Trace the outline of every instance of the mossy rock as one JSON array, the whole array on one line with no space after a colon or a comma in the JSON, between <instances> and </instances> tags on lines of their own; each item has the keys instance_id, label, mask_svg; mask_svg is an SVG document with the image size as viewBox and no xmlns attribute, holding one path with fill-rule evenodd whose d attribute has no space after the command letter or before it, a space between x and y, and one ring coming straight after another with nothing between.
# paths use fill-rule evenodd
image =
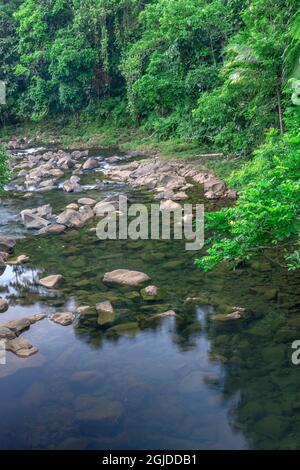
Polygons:
<instances>
[{"instance_id":1,"label":"mossy rock","mask_svg":"<svg viewBox=\"0 0 300 470\"><path fill-rule=\"evenodd\" d=\"M182 260L170 260L172 261L168 261L164 263L163 264L163 268L168 268L173 269L177 268L183 264L184 264L184 261Z\"/></svg>"},{"instance_id":2,"label":"mossy rock","mask_svg":"<svg viewBox=\"0 0 300 470\"><path fill-rule=\"evenodd\" d=\"M227 316L227 314L215 314L217 315L212 315L211 318L213 321L220 322L235 322L240 320L238 319L233 319Z\"/></svg>"},{"instance_id":3,"label":"mossy rock","mask_svg":"<svg viewBox=\"0 0 300 470\"><path fill-rule=\"evenodd\" d=\"M255 294L261 297L265 300L269 301L274 300L276 300L278 296L278 290L273 288L267 287L260 286L256 287L250 288L250 293Z\"/></svg>"},{"instance_id":4,"label":"mossy rock","mask_svg":"<svg viewBox=\"0 0 300 470\"><path fill-rule=\"evenodd\" d=\"M115 312L102 312L98 314L98 319L97 321L98 325L103 326L114 322L116 317L116 316Z\"/></svg>"}]
</instances>

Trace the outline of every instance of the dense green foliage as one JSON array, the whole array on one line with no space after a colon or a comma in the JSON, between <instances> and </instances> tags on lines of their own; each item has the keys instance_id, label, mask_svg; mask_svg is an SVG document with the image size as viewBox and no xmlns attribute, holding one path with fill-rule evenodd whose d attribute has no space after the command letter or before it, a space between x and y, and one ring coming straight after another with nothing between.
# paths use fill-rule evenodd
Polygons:
<instances>
[{"instance_id":1,"label":"dense green foliage","mask_svg":"<svg viewBox=\"0 0 300 470\"><path fill-rule=\"evenodd\" d=\"M0 4L0 80L7 81L7 105L0 108L0 120L4 123L31 119L35 121L62 116L79 121L87 116L100 124L105 120L115 125L137 127L159 140L174 139L222 150L226 154L238 154L245 166L230 179L232 184L243 190L235 207L208 216L214 231L214 243L208 256L198 262L207 270L223 260L248 258L263 248L289 244L288 262L291 268L299 265L297 246L299 211L299 164L300 44L300 15L299 0L5 0Z\"/></svg>"},{"instance_id":2,"label":"dense green foliage","mask_svg":"<svg viewBox=\"0 0 300 470\"><path fill-rule=\"evenodd\" d=\"M221 261L237 261L251 258L255 254L267 250L269 251L281 245L286 246L286 258L290 269L300 268L300 252L297 248L297 243L300 231L300 140L299 132L300 118L300 108L295 119L298 124L297 129L292 129L281 138L272 135L268 137L267 142L254 153L254 159L231 177L232 184L237 184L246 188L241 193L236 205L223 211L208 214L208 222L214 233L214 242L212 247L208 249L208 256L195 261L207 270L214 267ZM293 252L292 246L296 246Z\"/></svg>"}]
</instances>

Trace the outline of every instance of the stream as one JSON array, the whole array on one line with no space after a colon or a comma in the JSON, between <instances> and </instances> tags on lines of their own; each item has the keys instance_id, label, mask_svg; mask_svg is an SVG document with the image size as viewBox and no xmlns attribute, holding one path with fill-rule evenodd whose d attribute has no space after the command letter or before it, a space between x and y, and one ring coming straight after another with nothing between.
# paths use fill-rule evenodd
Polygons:
<instances>
[{"instance_id":1,"label":"stream","mask_svg":"<svg viewBox=\"0 0 300 470\"><path fill-rule=\"evenodd\" d=\"M1 323L41 312L47 313L47 318L31 326L22 336L29 339L40 351L26 360L7 352L7 365L0 365L0 449L294 449L300 449L300 367L292 364L292 342L300 337L300 299L299 274L286 271L264 259L256 259L234 270L223 266L207 274L194 266L195 252L185 250L185 241L129 240L99 240L90 228L95 226L95 221L82 228L57 235L35 236L22 225L19 216L21 210L49 203L56 214L83 196L100 200L107 196L125 194L134 202L152 203L151 193L114 182L94 189L95 179L101 177L101 169L109 165L104 159L116 154L116 150L91 149L90 155L103 157L98 169L82 176L83 193L66 193L59 189L43 193L33 192L30 199L24 199L14 191L7 191L0 200L0 234L18 237L14 255L25 254L31 257L28 265L8 266L0 271L0 296L8 300L11 308L0 316ZM131 289L102 284L104 273L120 268L137 270L148 274L160 291L159 299L147 301L140 296L140 288ZM111 301L116 311L115 328L98 325L96 313L77 315L74 324L65 327L51 322L49 318L55 312L73 311L80 305L93 305L106 300ZM251 310L253 314L250 319L228 322L213 321L214 313L229 306L240 306ZM59 289L49 291L36 284L37 278L61 273L66 281ZM154 314L174 309L178 317L154 319ZM211 210L216 203L205 201L206 210Z\"/></svg>"}]
</instances>

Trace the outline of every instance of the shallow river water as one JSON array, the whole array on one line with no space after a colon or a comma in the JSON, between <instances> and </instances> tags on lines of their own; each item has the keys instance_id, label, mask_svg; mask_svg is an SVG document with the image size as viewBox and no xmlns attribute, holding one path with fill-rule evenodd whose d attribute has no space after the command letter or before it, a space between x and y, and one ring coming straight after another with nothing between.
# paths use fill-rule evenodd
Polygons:
<instances>
[{"instance_id":1,"label":"shallow river water","mask_svg":"<svg viewBox=\"0 0 300 470\"><path fill-rule=\"evenodd\" d=\"M35 324L23 335L39 348L39 353L27 359L21 359L8 352L6 365L0 365L0 449L239 449L300 448L300 366L293 366L291 343L300 337L300 323L299 276L271 266L266 260L256 260L233 271L224 266L206 274L193 266L194 252L186 251L182 241L101 241L89 229L93 224L76 231L40 238L27 233L17 217L22 209L50 203L57 214L68 204L76 201L82 194L69 194L56 190L48 193L34 193L31 199L26 201L10 191L0 201L0 233L20 237L14 253L30 255L30 262L22 266L7 267L0 272L0 295L9 301L10 307L6 313L0 314L0 322L38 312L70 311L81 305L93 305L104 300L110 300L116 308L116 322L108 327L98 326L96 313L77 316L74 325L63 327L46 319ZM103 273L120 268L133 269L145 272L151 277L151 282L160 288L160 297L155 301L142 300L139 290L105 286L102 281ZM151 195L115 184L102 191L89 189L83 194L100 200L110 194L129 194L132 201L151 202ZM251 319L232 322L217 322L212 319L214 313L235 305L252 309ZM34 280L52 274L63 274L65 282L59 290L49 291L37 286ZM177 311L177 318L153 319L153 315L170 309ZM89 173L81 180L88 185L95 181L95 173ZM193 305L184 301L189 297L200 297ZM112 154L94 150L94 154L108 156Z\"/></svg>"}]
</instances>

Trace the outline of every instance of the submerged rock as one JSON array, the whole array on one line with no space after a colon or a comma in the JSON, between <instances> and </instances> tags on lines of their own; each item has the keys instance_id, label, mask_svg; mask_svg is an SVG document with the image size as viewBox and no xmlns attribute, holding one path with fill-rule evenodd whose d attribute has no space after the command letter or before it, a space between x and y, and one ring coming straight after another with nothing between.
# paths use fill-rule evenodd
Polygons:
<instances>
[{"instance_id":1,"label":"submerged rock","mask_svg":"<svg viewBox=\"0 0 300 470\"><path fill-rule=\"evenodd\" d=\"M168 311L154 315L153 318L160 318L175 317L177 316L176 312L173 310L168 310Z\"/></svg>"},{"instance_id":2,"label":"submerged rock","mask_svg":"<svg viewBox=\"0 0 300 470\"><path fill-rule=\"evenodd\" d=\"M90 170L95 169L98 165L98 161L96 159L92 158L88 158L84 164L83 165L83 170Z\"/></svg>"},{"instance_id":3,"label":"submerged rock","mask_svg":"<svg viewBox=\"0 0 300 470\"><path fill-rule=\"evenodd\" d=\"M124 411L123 405L119 401L111 400L105 398L89 396L90 395L84 395L78 397L75 403L76 413L77 411L77 417L79 421L115 421L123 415Z\"/></svg>"},{"instance_id":4,"label":"submerged rock","mask_svg":"<svg viewBox=\"0 0 300 470\"><path fill-rule=\"evenodd\" d=\"M103 282L106 283L116 284L133 287L137 286L140 284L147 282L151 278L146 274L141 272L124 269L120 269L108 272L104 275Z\"/></svg>"},{"instance_id":5,"label":"submerged rock","mask_svg":"<svg viewBox=\"0 0 300 470\"><path fill-rule=\"evenodd\" d=\"M264 299L269 301L274 300L276 300L278 296L278 290L274 288L259 286L257 287L250 288L250 292L254 294L256 294L260 296Z\"/></svg>"},{"instance_id":6,"label":"submerged rock","mask_svg":"<svg viewBox=\"0 0 300 470\"><path fill-rule=\"evenodd\" d=\"M71 324L72 324L75 319L75 315L73 313L69 312L59 312L55 314L51 317L51 319L52 321L63 326L67 326Z\"/></svg>"},{"instance_id":7,"label":"submerged rock","mask_svg":"<svg viewBox=\"0 0 300 470\"><path fill-rule=\"evenodd\" d=\"M16 241L15 239L3 236L0 236L0 251L3 252L11 252L13 249L16 243Z\"/></svg>"},{"instance_id":8,"label":"submerged rock","mask_svg":"<svg viewBox=\"0 0 300 470\"><path fill-rule=\"evenodd\" d=\"M0 298L0 313L3 313L7 311L9 307L9 306L8 302L4 299Z\"/></svg>"},{"instance_id":9,"label":"submerged rock","mask_svg":"<svg viewBox=\"0 0 300 470\"><path fill-rule=\"evenodd\" d=\"M63 281L63 276L59 274L57 275L51 275L41 279L37 283L46 288L54 288Z\"/></svg>"},{"instance_id":10,"label":"submerged rock","mask_svg":"<svg viewBox=\"0 0 300 470\"><path fill-rule=\"evenodd\" d=\"M9 265L19 265L27 263L29 260L30 259L29 256L25 255L19 255L18 257L8 260L7 263Z\"/></svg>"},{"instance_id":11,"label":"submerged rock","mask_svg":"<svg viewBox=\"0 0 300 470\"><path fill-rule=\"evenodd\" d=\"M66 227L73 228L80 228L93 219L94 213L91 207L87 205L80 207L80 210L67 209L59 215L57 216L56 220L57 224L61 225L65 225Z\"/></svg>"}]
</instances>

